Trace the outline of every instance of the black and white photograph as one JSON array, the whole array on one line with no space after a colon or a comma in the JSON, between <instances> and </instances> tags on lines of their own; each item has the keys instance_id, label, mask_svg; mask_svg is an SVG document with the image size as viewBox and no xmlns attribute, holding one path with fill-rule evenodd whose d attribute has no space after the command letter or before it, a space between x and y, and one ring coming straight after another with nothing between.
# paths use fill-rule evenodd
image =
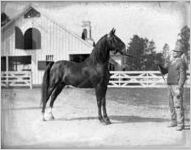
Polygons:
<instances>
[{"instance_id":1,"label":"black and white photograph","mask_svg":"<svg viewBox=\"0 0 191 150\"><path fill-rule=\"evenodd\" d=\"M131 1L125 0L115 1L16 1L1 1L1 149L85 149L164 148L191 148L190 121L190 17L190 1Z\"/></svg>"}]
</instances>

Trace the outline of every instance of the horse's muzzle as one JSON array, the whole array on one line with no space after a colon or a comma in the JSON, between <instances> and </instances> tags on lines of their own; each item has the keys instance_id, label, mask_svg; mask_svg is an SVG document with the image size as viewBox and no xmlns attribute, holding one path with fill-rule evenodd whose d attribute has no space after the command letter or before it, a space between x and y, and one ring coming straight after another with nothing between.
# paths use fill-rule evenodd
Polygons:
<instances>
[{"instance_id":1,"label":"horse's muzzle","mask_svg":"<svg viewBox=\"0 0 191 150\"><path fill-rule=\"evenodd\" d=\"M116 54L118 52L122 55L135 58L133 55L127 54L125 47L124 49L120 51L121 50L116 50L114 54Z\"/></svg>"}]
</instances>

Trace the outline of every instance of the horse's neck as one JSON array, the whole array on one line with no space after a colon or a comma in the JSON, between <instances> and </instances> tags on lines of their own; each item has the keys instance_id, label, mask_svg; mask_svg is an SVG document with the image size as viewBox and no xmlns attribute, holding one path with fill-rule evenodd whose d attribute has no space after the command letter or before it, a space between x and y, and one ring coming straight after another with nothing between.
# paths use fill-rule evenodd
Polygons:
<instances>
[{"instance_id":1,"label":"horse's neck","mask_svg":"<svg viewBox=\"0 0 191 150\"><path fill-rule=\"evenodd\" d=\"M94 64L99 63L99 64L102 63L104 64L109 62L110 55L109 52L109 46L108 48L107 43L104 42L106 42L105 40L102 44L100 41L100 43L98 42L94 48L91 54L90 55L90 59Z\"/></svg>"}]
</instances>

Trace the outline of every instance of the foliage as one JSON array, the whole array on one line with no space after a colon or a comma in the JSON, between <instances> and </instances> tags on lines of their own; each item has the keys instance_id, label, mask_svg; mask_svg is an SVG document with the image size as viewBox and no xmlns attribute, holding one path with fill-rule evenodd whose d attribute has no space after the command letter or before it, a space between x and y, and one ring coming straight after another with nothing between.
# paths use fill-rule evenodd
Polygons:
<instances>
[{"instance_id":1,"label":"foliage","mask_svg":"<svg viewBox=\"0 0 191 150\"><path fill-rule=\"evenodd\" d=\"M145 39L141 38L137 35L134 35L129 44L128 52L129 54L134 56L136 58L126 58L129 59L128 62L130 64L129 67L130 65L130 70L141 70L143 60L144 50L146 46L147 46L145 41L148 39Z\"/></svg>"},{"instance_id":2,"label":"foliage","mask_svg":"<svg viewBox=\"0 0 191 150\"><path fill-rule=\"evenodd\" d=\"M157 66L155 62L158 61L160 62L163 61L162 57L162 53L156 53L155 49L156 49L155 43L152 39L150 42L147 38L142 38L137 35L134 35L132 39L130 40L127 52L131 55L135 56L133 57L135 58L127 58L127 63L128 67L126 67L126 70L133 70L137 71L146 70L158 70Z\"/></svg>"},{"instance_id":3,"label":"foliage","mask_svg":"<svg viewBox=\"0 0 191 150\"><path fill-rule=\"evenodd\" d=\"M181 30L179 34L180 38L180 40L182 44L183 48L182 46L184 52L188 59L190 59L189 55L190 57L190 28L188 26L184 26Z\"/></svg>"},{"instance_id":4,"label":"foliage","mask_svg":"<svg viewBox=\"0 0 191 150\"><path fill-rule=\"evenodd\" d=\"M166 42L163 47L163 51L162 54L164 59L166 59L168 57L170 50L169 46Z\"/></svg>"},{"instance_id":5,"label":"foliage","mask_svg":"<svg viewBox=\"0 0 191 150\"><path fill-rule=\"evenodd\" d=\"M162 58L160 62L166 63L166 62L170 61L170 48L168 44L166 42L163 47L162 56L161 55Z\"/></svg>"}]
</instances>

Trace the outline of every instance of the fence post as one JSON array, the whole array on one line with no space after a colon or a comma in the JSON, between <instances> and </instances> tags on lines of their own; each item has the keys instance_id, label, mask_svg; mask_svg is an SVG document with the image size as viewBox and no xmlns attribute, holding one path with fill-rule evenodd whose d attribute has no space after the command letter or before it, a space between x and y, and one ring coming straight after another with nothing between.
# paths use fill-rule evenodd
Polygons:
<instances>
[{"instance_id":1,"label":"fence post","mask_svg":"<svg viewBox=\"0 0 191 150\"><path fill-rule=\"evenodd\" d=\"M6 80L6 87L9 87L9 78L8 80L9 76L9 74L8 76L9 72L7 70L5 74Z\"/></svg>"},{"instance_id":2,"label":"fence post","mask_svg":"<svg viewBox=\"0 0 191 150\"><path fill-rule=\"evenodd\" d=\"M119 83L118 84L119 88L121 85L121 76L119 72L118 76L119 74L118 79Z\"/></svg>"},{"instance_id":3,"label":"fence post","mask_svg":"<svg viewBox=\"0 0 191 150\"><path fill-rule=\"evenodd\" d=\"M30 78L30 89L32 89L32 71L29 72L30 76L29 74Z\"/></svg>"},{"instance_id":4,"label":"fence post","mask_svg":"<svg viewBox=\"0 0 191 150\"><path fill-rule=\"evenodd\" d=\"M9 85L9 81L8 77L9 79L8 73L9 75L9 58L7 54L6 59L6 71L5 75L6 79L6 87L10 86ZM7 50L7 52L8 52L8 51Z\"/></svg>"},{"instance_id":5,"label":"fence post","mask_svg":"<svg viewBox=\"0 0 191 150\"><path fill-rule=\"evenodd\" d=\"M121 71L119 74L119 87L121 87L121 85L123 82L122 78L123 74Z\"/></svg>"}]
</instances>

